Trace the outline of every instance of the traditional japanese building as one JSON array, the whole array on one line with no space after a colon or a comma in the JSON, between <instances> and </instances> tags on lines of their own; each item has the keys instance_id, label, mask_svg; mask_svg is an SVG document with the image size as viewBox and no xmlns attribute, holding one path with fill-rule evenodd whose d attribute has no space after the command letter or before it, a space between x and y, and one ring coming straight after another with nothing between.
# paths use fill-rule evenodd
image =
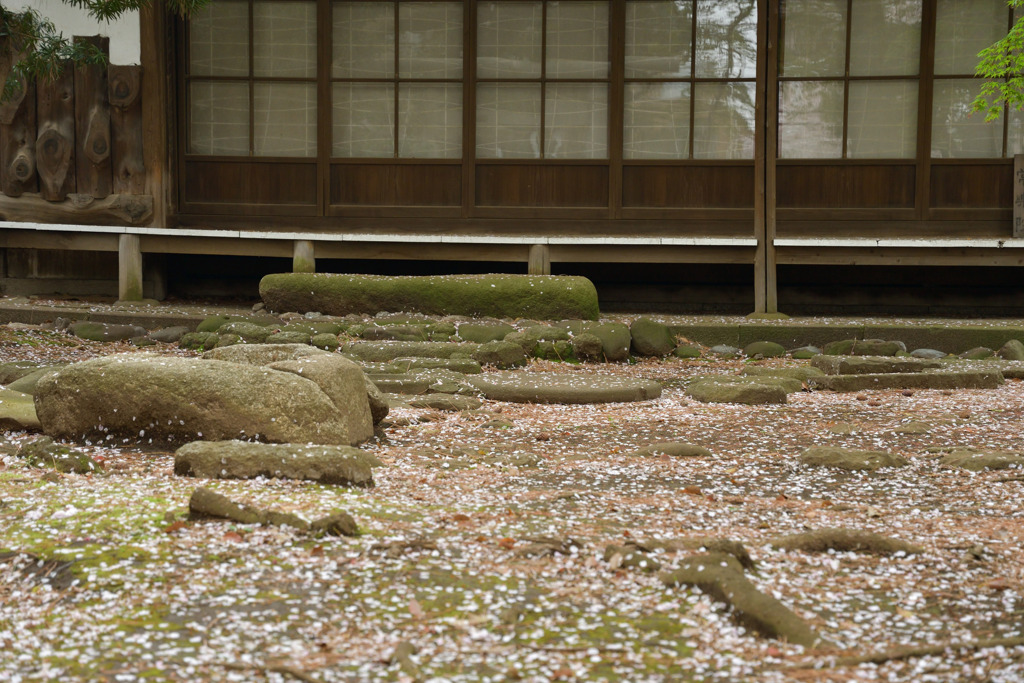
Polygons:
<instances>
[{"instance_id":1,"label":"traditional japanese building","mask_svg":"<svg viewBox=\"0 0 1024 683\"><path fill-rule=\"evenodd\" d=\"M119 251L121 296L137 296L140 261L149 294L162 288L160 253L295 257L296 268L310 268L314 259L401 259L521 263L535 273L560 264L735 264L748 270L757 311L777 309L777 268L790 265L1021 266L1024 262L1024 225L1013 226L1014 155L1024 151L1024 114L1012 110L992 123L969 110L982 82L973 76L979 51L1007 33L1014 17L1003 0L215 0L186 21L168 15L160 5L107 29L112 67L71 69L56 83L27 84L23 97L0 108L1 246L6 247L8 282L47 277L38 270L108 269Z\"/></svg>"}]
</instances>

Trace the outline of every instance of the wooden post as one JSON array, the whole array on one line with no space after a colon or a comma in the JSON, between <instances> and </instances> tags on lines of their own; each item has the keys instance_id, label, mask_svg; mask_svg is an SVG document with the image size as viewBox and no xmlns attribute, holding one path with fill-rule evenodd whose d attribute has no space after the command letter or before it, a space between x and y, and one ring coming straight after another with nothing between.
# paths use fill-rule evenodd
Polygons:
<instances>
[{"instance_id":1,"label":"wooden post","mask_svg":"<svg viewBox=\"0 0 1024 683\"><path fill-rule=\"evenodd\" d=\"M34 84L28 83L22 78L18 92L10 101L0 104L0 191L11 197L19 197L24 192L36 192L38 188L36 177L35 142L36 138L36 93Z\"/></svg>"},{"instance_id":2,"label":"wooden post","mask_svg":"<svg viewBox=\"0 0 1024 683\"><path fill-rule=\"evenodd\" d=\"M755 314L774 313L778 312L776 271L775 232L775 165L777 130L777 108L775 90L777 69L775 63L777 52L775 45L776 37L777 0L758 0L757 57L757 79L755 109L755 142L754 235L757 242L754 265Z\"/></svg>"},{"instance_id":3,"label":"wooden post","mask_svg":"<svg viewBox=\"0 0 1024 683\"><path fill-rule=\"evenodd\" d=\"M1017 238L1024 237L1024 154L1018 154L1014 156L1014 183L1013 216L1012 237Z\"/></svg>"},{"instance_id":4,"label":"wooden post","mask_svg":"<svg viewBox=\"0 0 1024 683\"><path fill-rule=\"evenodd\" d=\"M111 127L113 193L145 194L145 167L143 159L143 134L141 97L141 66L119 66L111 65L108 70L108 81Z\"/></svg>"},{"instance_id":5,"label":"wooden post","mask_svg":"<svg viewBox=\"0 0 1024 683\"><path fill-rule=\"evenodd\" d=\"M163 3L145 3L139 11L140 25L141 61L143 73L141 85L141 100L144 147L142 152L145 169L145 194L153 197L153 214L149 225L166 228L171 222L170 217L173 207L172 172L168 136L174 134L173 126L169 126L168 112L172 105L168 101L174 71L168 63L166 46L167 24L167 12Z\"/></svg>"},{"instance_id":6,"label":"wooden post","mask_svg":"<svg viewBox=\"0 0 1024 683\"><path fill-rule=\"evenodd\" d=\"M40 183L40 196L49 201L62 201L68 194L76 191L74 156L75 134L73 96L74 88L73 68L68 64L64 64L61 74L51 81L44 80L37 83L37 117L38 136L35 143L36 165Z\"/></svg>"},{"instance_id":7,"label":"wooden post","mask_svg":"<svg viewBox=\"0 0 1024 683\"><path fill-rule=\"evenodd\" d=\"M119 238L118 261L119 266L118 279L118 298L122 301L139 301L143 299L143 281L142 256L139 235L121 234Z\"/></svg>"},{"instance_id":8,"label":"wooden post","mask_svg":"<svg viewBox=\"0 0 1024 683\"><path fill-rule=\"evenodd\" d=\"M550 258L550 251L548 246L543 244L535 244L530 247L528 259L528 274L533 275L551 275Z\"/></svg>"},{"instance_id":9,"label":"wooden post","mask_svg":"<svg viewBox=\"0 0 1024 683\"><path fill-rule=\"evenodd\" d=\"M295 240L293 244L293 272L298 273L315 273L315 246L313 242L308 240Z\"/></svg>"}]
</instances>

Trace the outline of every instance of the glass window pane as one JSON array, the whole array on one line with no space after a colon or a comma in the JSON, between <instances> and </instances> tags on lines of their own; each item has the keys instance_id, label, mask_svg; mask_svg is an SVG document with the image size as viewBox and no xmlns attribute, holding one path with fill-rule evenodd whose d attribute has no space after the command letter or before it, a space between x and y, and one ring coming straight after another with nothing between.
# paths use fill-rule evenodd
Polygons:
<instances>
[{"instance_id":1,"label":"glass window pane","mask_svg":"<svg viewBox=\"0 0 1024 683\"><path fill-rule=\"evenodd\" d=\"M857 0L852 6L850 58L850 75L857 76L914 75L919 74L920 56L921 14L922 9L920 0Z\"/></svg>"},{"instance_id":2,"label":"glass window pane","mask_svg":"<svg viewBox=\"0 0 1024 683\"><path fill-rule=\"evenodd\" d=\"M843 76L845 72L845 55L847 8L847 0L785 0L782 6L784 30L784 46L781 73L785 76Z\"/></svg>"},{"instance_id":3,"label":"glass window pane","mask_svg":"<svg viewBox=\"0 0 1024 683\"><path fill-rule=\"evenodd\" d=\"M754 83L740 83L697 83L694 87L694 158L705 159L753 159L755 87Z\"/></svg>"},{"instance_id":4,"label":"glass window pane","mask_svg":"<svg viewBox=\"0 0 1024 683\"><path fill-rule=\"evenodd\" d=\"M779 139L779 158L841 158L843 149L843 131L844 85L842 81L789 81L780 84Z\"/></svg>"},{"instance_id":5,"label":"glass window pane","mask_svg":"<svg viewBox=\"0 0 1024 683\"><path fill-rule=\"evenodd\" d=\"M333 38L332 77L337 78L390 78L394 76L394 7L392 3L378 2L340 2L333 5Z\"/></svg>"},{"instance_id":6,"label":"glass window pane","mask_svg":"<svg viewBox=\"0 0 1024 683\"><path fill-rule=\"evenodd\" d=\"M462 86L453 84L401 84L399 92L399 156L405 158L460 158L462 153Z\"/></svg>"},{"instance_id":7,"label":"glass window pane","mask_svg":"<svg viewBox=\"0 0 1024 683\"><path fill-rule=\"evenodd\" d=\"M973 75L978 61L977 54L1003 36L1008 30L1008 8L1004 0L938 0L936 24L935 74L954 74Z\"/></svg>"},{"instance_id":8,"label":"glass window pane","mask_svg":"<svg viewBox=\"0 0 1024 683\"><path fill-rule=\"evenodd\" d=\"M757 29L756 0L697 0L696 76L704 78L754 78L756 70L756 41Z\"/></svg>"},{"instance_id":9,"label":"glass window pane","mask_svg":"<svg viewBox=\"0 0 1024 683\"><path fill-rule=\"evenodd\" d=\"M918 95L918 81L862 81L850 83L848 113L847 154L849 158L913 158L916 154Z\"/></svg>"},{"instance_id":10,"label":"glass window pane","mask_svg":"<svg viewBox=\"0 0 1024 683\"><path fill-rule=\"evenodd\" d=\"M312 157L316 155L316 85L309 83L263 83L257 82L254 86L254 156L273 156Z\"/></svg>"},{"instance_id":11,"label":"glass window pane","mask_svg":"<svg viewBox=\"0 0 1024 683\"><path fill-rule=\"evenodd\" d=\"M332 157L394 157L394 88L392 84L336 83L332 89L333 102Z\"/></svg>"},{"instance_id":12,"label":"glass window pane","mask_svg":"<svg viewBox=\"0 0 1024 683\"><path fill-rule=\"evenodd\" d=\"M628 159L684 159L689 157L689 130L690 86L686 83L630 83L625 85L624 157Z\"/></svg>"},{"instance_id":13,"label":"glass window pane","mask_svg":"<svg viewBox=\"0 0 1024 683\"><path fill-rule=\"evenodd\" d=\"M399 4L399 75L404 78L434 78L457 79L462 77L462 59L463 7L459 2L417 2Z\"/></svg>"},{"instance_id":14,"label":"glass window pane","mask_svg":"<svg viewBox=\"0 0 1024 683\"><path fill-rule=\"evenodd\" d=\"M273 2L261 1L253 4L254 76L312 78L316 76L316 4L312 2Z\"/></svg>"},{"instance_id":15,"label":"glass window pane","mask_svg":"<svg viewBox=\"0 0 1024 683\"><path fill-rule=\"evenodd\" d=\"M213 82L193 81L190 85L190 122L189 152L193 154L220 155L249 155L249 92L247 83Z\"/></svg>"},{"instance_id":16,"label":"glass window pane","mask_svg":"<svg viewBox=\"0 0 1024 683\"><path fill-rule=\"evenodd\" d=\"M691 74L691 49L693 1L660 0L626 3L626 18L625 77L632 78L687 77Z\"/></svg>"},{"instance_id":17,"label":"glass window pane","mask_svg":"<svg viewBox=\"0 0 1024 683\"><path fill-rule=\"evenodd\" d=\"M932 158L985 158L1002 156L1002 118L986 123L982 114L971 114L971 103L980 91L981 81L965 79L939 79L934 82L932 127Z\"/></svg>"},{"instance_id":18,"label":"glass window pane","mask_svg":"<svg viewBox=\"0 0 1024 683\"><path fill-rule=\"evenodd\" d=\"M608 110L607 87L604 83L553 83L547 85L545 100L545 157L553 159L607 159L608 134L607 129Z\"/></svg>"},{"instance_id":19,"label":"glass window pane","mask_svg":"<svg viewBox=\"0 0 1024 683\"><path fill-rule=\"evenodd\" d=\"M547 34L546 75L550 78L606 78L608 74L608 2L549 2L547 8Z\"/></svg>"},{"instance_id":20,"label":"glass window pane","mask_svg":"<svg viewBox=\"0 0 1024 683\"><path fill-rule=\"evenodd\" d=\"M192 75L248 76L248 3L225 0L205 6L192 15L189 25L189 70Z\"/></svg>"},{"instance_id":21,"label":"glass window pane","mask_svg":"<svg viewBox=\"0 0 1024 683\"><path fill-rule=\"evenodd\" d=\"M541 89L539 84L485 84L479 86L477 96L477 127L476 156L482 158L540 158Z\"/></svg>"},{"instance_id":22,"label":"glass window pane","mask_svg":"<svg viewBox=\"0 0 1024 683\"><path fill-rule=\"evenodd\" d=\"M541 76L542 7L540 2L483 2L478 5L478 44L477 75L481 78L525 78Z\"/></svg>"}]
</instances>

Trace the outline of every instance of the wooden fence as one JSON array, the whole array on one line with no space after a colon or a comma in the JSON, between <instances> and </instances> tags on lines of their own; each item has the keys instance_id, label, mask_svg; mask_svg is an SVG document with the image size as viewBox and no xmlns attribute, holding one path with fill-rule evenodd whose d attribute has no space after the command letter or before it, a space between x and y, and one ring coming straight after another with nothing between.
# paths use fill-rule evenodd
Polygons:
<instances>
[{"instance_id":1,"label":"wooden fence","mask_svg":"<svg viewBox=\"0 0 1024 683\"><path fill-rule=\"evenodd\" d=\"M39 222L139 225L152 215L153 199L145 193L141 88L142 66L67 65L56 79L22 83L14 97L0 106L0 219ZM90 42L108 56L109 38L97 36L74 40Z\"/></svg>"}]
</instances>

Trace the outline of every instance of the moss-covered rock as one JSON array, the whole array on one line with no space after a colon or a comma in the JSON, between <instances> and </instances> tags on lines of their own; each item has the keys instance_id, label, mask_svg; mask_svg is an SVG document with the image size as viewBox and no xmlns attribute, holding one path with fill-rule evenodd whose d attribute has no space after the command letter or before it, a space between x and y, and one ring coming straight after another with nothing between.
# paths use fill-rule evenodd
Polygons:
<instances>
[{"instance_id":1,"label":"moss-covered rock","mask_svg":"<svg viewBox=\"0 0 1024 683\"><path fill-rule=\"evenodd\" d=\"M827 355L850 355L873 356L894 356L901 351L906 351L905 345L899 342L876 339L849 339L830 343L825 346L823 353Z\"/></svg>"},{"instance_id":2,"label":"moss-covered rock","mask_svg":"<svg viewBox=\"0 0 1024 683\"><path fill-rule=\"evenodd\" d=\"M45 376L62 368L67 366L66 362L58 365L41 367L29 374L9 384L6 388L10 390L30 395L34 395L39 381Z\"/></svg>"},{"instance_id":3,"label":"moss-covered rock","mask_svg":"<svg viewBox=\"0 0 1024 683\"><path fill-rule=\"evenodd\" d=\"M645 317L634 320L630 326L631 346L634 353L642 356L663 357L669 354L676 346L675 340L668 326Z\"/></svg>"},{"instance_id":4,"label":"moss-covered rock","mask_svg":"<svg viewBox=\"0 0 1024 683\"><path fill-rule=\"evenodd\" d=\"M959 354L959 358L967 360L983 360L995 356L995 351L987 347L975 347Z\"/></svg>"},{"instance_id":5,"label":"moss-covered rock","mask_svg":"<svg viewBox=\"0 0 1024 683\"><path fill-rule=\"evenodd\" d=\"M785 355L785 348L780 344L768 341L758 341L747 345L743 350L743 353L750 358L770 358L781 357Z\"/></svg>"},{"instance_id":6,"label":"moss-covered rock","mask_svg":"<svg viewBox=\"0 0 1024 683\"><path fill-rule=\"evenodd\" d=\"M661 386L654 381L613 377L585 376L563 373L501 373L494 372L466 378L489 399L521 403L555 403L576 404L643 401L658 398L661 393Z\"/></svg>"},{"instance_id":7,"label":"moss-covered rock","mask_svg":"<svg viewBox=\"0 0 1024 683\"><path fill-rule=\"evenodd\" d=\"M700 358L702 354L702 350L697 346L689 344L681 344L673 350L672 355L678 358L685 359L693 359Z\"/></svg>"},{"instance_id":8,"label":"moss-covered rock","mask_svg":"<svg viewBox=\"0 0 1024 683\"><path fill-rule=\"evenodd\" d=\"M7 385L31 373L38 371L41 367L38 362L30 361L11 361L9 362L0 363L0 385Z\"/></svg>"},{"instance_id":9,"label":"moss-covered rock","mask_svg":"<svg viewBox=\"0 0 1024 683\"><path fill-rule=\"evenodd\" d=\"M246 321L233 321L221 326L217 331L219 335L232 334L236 335L247 343L264 343L270 335L272 330L269 326L259 325Z\"/></svg>"},{"instance_id":10,"label":"moss-covered rock","mask_svg":"<svg viewBox=\"0 0 1024 683\"><path fill-rule=\"evenodd\" d=\"M309 345L311 342L311 335L303 331L282 331L284 330L269 335L265 342L269 344L298 344Z\"/></svg>"},{"instance_id":11,"label":"moss-covered rock","mask_svg":"<svg viewBox=\"0 0 1024 683\"><path fill-rule=\"evenodd\" d=\"M546 320L569 318L596 319L599 313L597 293L592 283L583 277L511 275L401 276L284 273L265 276L260 284L260 293L269 310L321 311L328 314L375 313L382 311L409 311L439 315L491 316L501 318L527 317Z\"/></svg>"},{"instance_id":12,"label":"moss-covered rock","mask_svg":"<svg viewBox=\"0 0 1024 683\"><path fill-rule=\"evenodd\" d=\"M125 341L137 336L144 336L148 333L142 326L131 325L107 324L89 321L80 321L71 324L68 329L70 333L82 339L101 342Z\"/></svg>"},{"instance_id":13,"label":"moss-covered rock","mask_svg":"<svg viewBox=\"0 0 1024 683\"><path fill-rule=\"evenodd\" d=\"M458 337L465 341L483 344L488 342L504 340L507 335L516 331L513 326L502 323L463 323L458 326Z\"/></svg>"},{"instance_id":14,"label":"moss-covered rock","mask_svg":"<svg viewBox=\"0 0 1024 683\"><path fill-rule=\"evenodd\" d=\"M504 369L522 366L527 363L527 357L520 346L506 341L493 341L481 345L472 355L472 359L483 365L490 365Z\"/></svg>"},{"instance_id":15,"label":"moss-covered rock","mask_svg":"<svg viewBox=\"0 0 1024 683\"><path fill-rule=\"evenodd\" d=\"M577 359L587 362L600 362L604 360L603 345L599 337L593 334L588 332L584 332L574 336L571 341L572 349Z\"/></svg>"},{"instance_id":16,"label":"moss-covered rock","mask_svg":"<svg viewBox=\"0 0 1024 683\"><path fill-rule=\"evenodd\" d=\"M712 452L701 446L685 442L657 442L648 445L632 453L631 455L643 457L659 456L664 455L664 456L681 458L704 457L713 457Z\"/></svg>"},{"instance_id":17,"label":"moss-covered rock","mask_svg":"<svg viewBox=\"0 0 1024 683\"><path fill-rule=\"evenodd\" d=\"M1014 468L1024 468L1024 456L1019 453L1005 451L968 448L955 448L939 457L939 463L941 467L953 469L965 469L970 471L979 472L990 470L1000 470Z\"/></svg>"},{"instance_id":18,"label":"moss-covered rock","mask_svg":"<svg viewBox=\"0 0 1024 683\"><path fill-rule=\"evenodd\" d=\"M996 353L1001 359L1016 361L1024 361L1024 343L1017 339L1011 339L1004 344Z\"/></svg>"},{"instance_id":19,"label":"moss-covered rock","mask_svg":"<svg viewBox=\"0 0 1024 683\"><path fill-rule=\"evenodd\" d=\"M632 339L629 327L621 323L585 323L580 326L578 334L584 332L595 335L601 340L604 357L610 362L620 362L629 360L630 350Z\"/></svg>"},{"instance_id":20,"label":"moss-covered rock","mask_svg":"<svg viewBox=\"0 0 1024 683\"><path fill-rule=\"evenodd\" d=\"M213 331L208 332L198 332L186 333L180 338L178 343L181 348L202 351L212 349L216 347L219 340L219 335Z\"/></svg>"},{"instance_id":21,"label":"moss-covered rock","mask_svg":"<svg viewBox=\"0 0 1024 683\"><path fill-rule=\"evenodd\" d=\"M244 322L266 326L273 325L280 325L281 321L276 317L268 315L253 315L249 316L231 315L214 315L206 318L197 325L195 332L216 332L223 326L229 323L236 322Z\"/></svg>"},{"instance_id":22,"label":"moss-covered rock","mask_svg":"<svg viewBox=\"0 0 1024 683\"><path fill-rule=\"evenodd\" d=\"M820 369L806 366L792 367L767 367L756 365L748 365L741 371L741 375L759 377L772 377L787 378L804 382L812 378L825 375Z\"/></svg>"},{"instance_id":23,"label":"moss-covered rock","mask_svg":"<svg viewBox=\"0 0 1024 683\"><path fill-rule=\"evenodd\" d=\"M340 347L340 343L337 334L323 333L314 335L311 339L311 345L317 348L329 351L333 351Z\"/></svg>"}]
</instances>

